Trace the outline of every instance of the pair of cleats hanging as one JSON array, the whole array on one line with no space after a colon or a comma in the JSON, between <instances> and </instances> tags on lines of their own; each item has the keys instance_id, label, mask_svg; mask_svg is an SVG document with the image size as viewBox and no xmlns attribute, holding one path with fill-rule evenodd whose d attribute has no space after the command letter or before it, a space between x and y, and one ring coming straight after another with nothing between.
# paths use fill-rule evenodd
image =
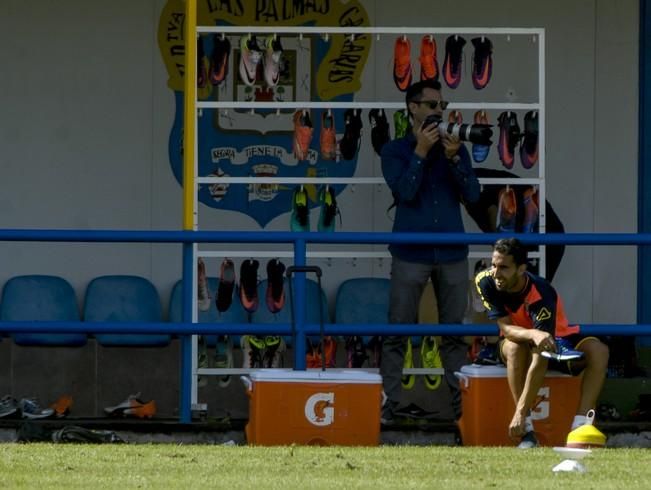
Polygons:
<instances>
[{"instance_id":1,"label":"pair of cleats hanging","mask_svg":"<svg viewBox=\"0 0 651 490\"><path fill-rule=\"evenodd\" d=\"M518 208L518 199L514 187L507 186L499 191L498 198L498 206L496 218L496 232L513 233L519 231L518 214L520 211L524 214L521 220L521 231L525 233L532 233L538 230L539 208L539 198L537 190L533 187L528 187L522 194L522 207Z\"/></svg>"},{"instance_id":2,"label":"pair of cleats hanging","mask_svg":"<svg viewBox=\"0 0 651 490\"><path fill-rule=\"evenodd\" d=\"M434 369L442 368L442 361L440 355L436 338L433 336L422 337L420 354L421 362L423 368ZM440 386L442 377L438 374L424 374L423 381L426 387L431 390L436 390ZM404 368L414 368L413 355L412 339L408 336L404 362ZM415 375L411 374L403 374L402 379L402 385L404 389L412 389L415 384Z\"/></svg>"},{"instance_id":3,"label":"pair of cleats hanging","mask_svg":"<svg viewBox=\"0 0 651 490\"><path fill-rule=\"evenodd\" d=\"M524 119L525 129L522 134L517 118L517 113L510 111L505 111L499 115L498 121L500 132L500 136L498 144L498 149L499 157L504 167L509 169L513 168L515 161L515 151L522 138L519 150L520 158L522 165L525 169L530 169L538 162L538 138L539 128L537 111L528 111L525 115Z\"/></svg>"},{"instance_id":4,"label":"pair of cleats hanging","mask_svg":"<svg viewBox=\"0 0 651 490\"><path fill-rule=\"evenodd\" d=\"M337 203L335 195L335 191L333 187L326 185L320 189L318 196L318 200L320 207L320 213L317 228L319 232L332 232L335 228L335 219L337 215L341 216ZM308 193L304 186L300 186L294 189L292 196L292 209L290 217L290 227L291 231L304 232L310 231L309 200Z\"/></svg>"}]
</instances>

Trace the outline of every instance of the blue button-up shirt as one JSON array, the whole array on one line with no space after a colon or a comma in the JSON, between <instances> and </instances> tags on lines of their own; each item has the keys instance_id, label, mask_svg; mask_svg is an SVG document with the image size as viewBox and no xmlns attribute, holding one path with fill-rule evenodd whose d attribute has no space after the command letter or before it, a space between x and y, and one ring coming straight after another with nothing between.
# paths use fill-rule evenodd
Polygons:
<instances>
[{"instance_id":1,"label":"blue button-up shirt","mask_svg":"<svg viewBox=\"0 0 651 490\"><path fill-rule=\"evenodd\" d=\"M416 139L413 133L384 145L381 156L383 175L394 196L396 208L393 232L465 232L461 215L461 201L474 202L478 200L480 192L479 183L474 173L467 149L462 144L458 152L459 160L455 163L445 158L442 144L435 144L424 159L415 154ZM422 263L447 263L462 260L468 256L468 245L460 245L392 244L388 247L392 255L407 261Z\"/></svg>"}]
</instances>

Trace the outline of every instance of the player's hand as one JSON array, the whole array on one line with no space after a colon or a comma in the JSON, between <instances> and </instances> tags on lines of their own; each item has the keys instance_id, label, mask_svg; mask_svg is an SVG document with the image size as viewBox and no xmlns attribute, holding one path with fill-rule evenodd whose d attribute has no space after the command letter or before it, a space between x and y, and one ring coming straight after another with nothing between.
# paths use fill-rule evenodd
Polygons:
<instances>
[{"instance_id":1,"label":"player's hand","mask_svg":"<svg viewBox=\"0 0 651 490\"><path fill-rule=\"evenodd\" d=\"M537 352L545 351L556 352L556 345L553 337L550 333L539 330L532 330L532 340Z\"/></svg>"},{"instance_id":2,"label":"player's hand","mask_svg":"<svg viewBox=\"0 0 651 490\"><path fill-rule=\"evenodd\" d=\"M423 122L420 127L416 132L416 138L417 142L415 152L416 153L424 159L432 146L438 142L440 138L439 130L435 124L431 124L425 127Z\"/></svg>"},{"instance_id":3,"label":"player's hand","mask_svg":"<svg viewBox=\"0 0 651 490\"><path fill-rule=\"evenodd\" d=\"M450 134L445 134L442 140L443 145L446 158L451 160L457 154L459 149L461 145L461 141L457 136Z\"/></svg>"}]
</instances>

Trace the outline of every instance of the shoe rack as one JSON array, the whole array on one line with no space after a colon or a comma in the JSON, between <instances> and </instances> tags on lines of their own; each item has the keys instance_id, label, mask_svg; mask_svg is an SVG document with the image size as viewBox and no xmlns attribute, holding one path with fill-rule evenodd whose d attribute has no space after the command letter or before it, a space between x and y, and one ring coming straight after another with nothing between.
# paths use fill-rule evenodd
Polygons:
<instances>
[{"instance_id":1,"label":"shoe rack","mask_svg":"<svg viewBox=\"0 0 651 490\"><path fill-rule=\"evenodd\" d=\"M466 27L441 28L427 27L354 27L288 26L196 26L196 34L244 35L248 34L263 35L319 36L325 38L338 35L353 36L365 35L380 40L381 36L428 35L504 36L513 42L523 38L532 39L537 43L538 65L537 81L538 85L537 101L532 103L500 102L451 102L447 110L528 111L537 111L539 120L537 176L528 178L479 178L480 184L519 185L531 185L537 188L540 203L538 221L538 233L545 233L545 206L546 200L545 177L545 28L512 28ZM370 102L310 101L259 102L251 101L213 101L199 100L195 90L194 117L199 118L204 110L228 111L237 109L244 110L348 109L366 109L404 110L404 101L374 101ZM200 185L225 184L315 184L386 185L383 177L362 176L344 177L223 177L214 176L206 177L197 175L198 144L196 135L193 151L194 167L194 229L197 230L197 195ZM195 276L197 257L230 257L293 258L293 251L248 251L236 250L198 251L195 244L194 271ZM389 252L327 252L308 251L306 257L334 259L348 258L359 259L389 259ZM541 245L536 252L530 253L530 258L538 258L539 270L545 271L545 250ZM495 148L499 137L499 128L495 117L493 123ZM193 64L185 72L196 78L196 56ZM224 374L224 370L199 370L200 374ZM485 258L487 253L471 251L470 258ZM196 404L196 375L191 397ZM237 67L233 67L233 76L237 76ZM196 309L192 316L195 322L197 314ZM196 345L195 341L194 356L196 362ZM199 124L195 118L195 127Z\"/></svg>"}]
</instances>

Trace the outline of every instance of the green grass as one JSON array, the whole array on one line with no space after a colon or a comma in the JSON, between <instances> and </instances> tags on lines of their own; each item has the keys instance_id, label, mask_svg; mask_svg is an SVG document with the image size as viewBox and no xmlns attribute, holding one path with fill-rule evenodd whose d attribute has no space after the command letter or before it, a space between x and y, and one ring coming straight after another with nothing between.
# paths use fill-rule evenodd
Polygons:
<instances>
[{"instance_id":1,"label":"green grass","mask_svg":"<svg viewBox=\"0 0 651 490\"><path fill-rule=\"evenodd\" d=\"M554 474L550 469L562 459L549 448L520 451L514 448L488 448L389 446L374 448L260 447L189 445L120 445L18 444L0 444L0 488L185 488L279 488L286 489L301 488L339 490L354 488L426 488L432 490L483 488L524 488L528 490L538 488L593 488L647 488L651 479L651 451L643 449L598 449L584 461L589 472Z\"/></svg>"}]
</instances>

